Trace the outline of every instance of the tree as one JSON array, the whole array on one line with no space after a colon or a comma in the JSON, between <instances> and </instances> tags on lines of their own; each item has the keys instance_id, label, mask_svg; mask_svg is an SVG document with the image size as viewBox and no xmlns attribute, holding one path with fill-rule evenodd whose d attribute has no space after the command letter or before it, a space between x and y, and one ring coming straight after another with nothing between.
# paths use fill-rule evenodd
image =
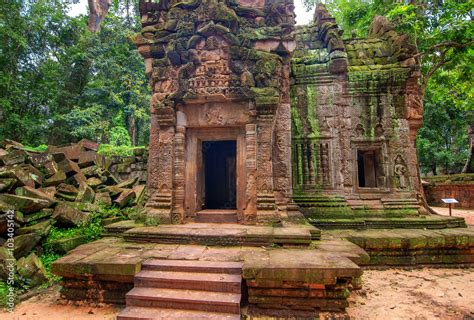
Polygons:
<instances>
[{"instance_id":1,"label":"tree","mask_svg":"<svg viewBox=\"0 0 474 320\"><path fill-rule=\"evenodd\" d=\"M457 100L466 101L465 92L459 92L456 90L455 77L456 70L447 72L443 70L437 73L429 83L425 97L425 108L423 117L424 125L419 131L417 139L417 146L421 170L425 173L431 172L436 175L439 169L445 174L460 172L463 167L468 154L468 143L467 130L468 124L467 117L468 111L457 106Z\"/></svg>"},{"instance_id":2,"label":"tree","mask_svg":"<svg viewBox=\"0 0 474 320\"><path fill-rule=\"evenodd\" d=\"M88 138L102 142L108 142L111 138L114 118L120 113L124 119L124 127L133 144L145 144L147 140L149 90L144 72L144 63L131 40L132 35L139 30L140 26L138 13L132 1L110 8L110 12L96 32L89 32L87 17L82 16L73 18L68 15L70 0L37 0L35 1L9 1L0 8L0 47L0 105L0 139L11 138L27 144L37 145L47 142L54 144L66 143Z\"/></svg>"}]
</instances>

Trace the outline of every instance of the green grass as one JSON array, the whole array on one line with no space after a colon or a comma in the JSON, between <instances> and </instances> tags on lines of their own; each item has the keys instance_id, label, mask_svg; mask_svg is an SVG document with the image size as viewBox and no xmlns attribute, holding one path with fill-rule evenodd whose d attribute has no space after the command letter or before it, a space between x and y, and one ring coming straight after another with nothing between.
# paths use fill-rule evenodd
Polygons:
<instances>
[{"instance_id":1,"label":"green grass","mask_svg":"<svg viewBox=\"0 0 474 320\"><path fill-rule=\"evenodd\" d=\"M29 146L24 146L22 149L26 151L33 152L46 152L48 147L48 146L43 144L35 147Z\"/></svg>"}]
</instances>

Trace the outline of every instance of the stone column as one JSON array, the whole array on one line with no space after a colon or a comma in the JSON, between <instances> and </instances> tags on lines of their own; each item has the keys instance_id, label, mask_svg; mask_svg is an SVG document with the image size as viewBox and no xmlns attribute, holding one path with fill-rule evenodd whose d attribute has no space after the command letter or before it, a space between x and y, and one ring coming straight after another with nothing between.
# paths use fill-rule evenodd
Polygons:
<instances>
[{"instance_id":1,"label":"stone column","mask_svg":"<svg viewBox=\"0 0 474 320\"><path fill-rule=\"evenodd\" d=\"M150 180L149 185L153 188L151 196L146 205L148 216L157 219L159 223L166 224L171 223L171 214L173 195L173 178L174 140L175 130L174 126L162 126L159 130L158 140L150 141L150 160L148 164L150 175Z\"/></svg>"},{"instance_id":2,"label":"stone column","mask_svg":"<svg viewBox=\"0 0 474 320\"><path fill-rule=\"evenodd\" d=\"M184 219L184 215L185 211L184 207L185 195L185 135L186 127L177 125L176 129L174 149L174 161L175 159L174 168L174 202L173 211L171 217L171 222L175 224L183 223Z\"/></svg>"},{"instance_id":3,"label":"stone column","mask_svg":"<svg viewBox=\"0 0 474 320\"><path fill-rule=\"evenodd\" d=\"M273 148L273 114L260 114L257 118L257 182L257 221L261 222L278 221L274 195L272 154Z\"/></svg>"},{"instance_id":4,"label":"stone column","mask_svg":"<svg viewBox=\"0 0 474 320\"><path fill-rule=\"evenodd\" d=\"M246 179L245 200L244 215L243 219L245 224L252 224L256 222L257 209L256 202L256 198L257 190L256 186L257 156L257 128L256 124L247 124L245 127L246 164Z\"/></svg>"},{"instance_id":5,"label":"stone column","mask_svg":"<svg viewBox=\"0 0 474 320\"><path fill-rule=\"evenodd\" d=\"M291 152L291 107L289 103L287 104L281 104L278 109L276 115L275 128L274 159L273 163L275 199L279 210L280 218L285 219L287 218L287 208L292 196L292 174L291 165L292 161Z\"/></svg>"}]
</instances>

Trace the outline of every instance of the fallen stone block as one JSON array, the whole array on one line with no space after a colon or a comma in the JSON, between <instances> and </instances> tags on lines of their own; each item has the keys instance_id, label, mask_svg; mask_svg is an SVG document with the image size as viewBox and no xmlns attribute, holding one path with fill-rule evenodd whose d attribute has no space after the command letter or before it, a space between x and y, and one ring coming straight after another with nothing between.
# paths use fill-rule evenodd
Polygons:
<instances>
[{"instance_id":1,"label":"fallen stone block","mask_svg":"<svg viewBox=\"0 0 474 320\"><path fill-rule=\"evenodd\" d=\"M97 153L94 151L82 151L80 154L78 164L80 168L88 167L95 164Z\"/></svg>"},{"instance_id":2,"label":"fallen stone block","mask_svg":"<svg viewBox=\"0 0 474 320\"><path fill-rule=\"evenodd\" d=\"M117 196L122 193L125 189L119 188L118 188L115 186L99 186L96 191L102 193L107 193L113 198Z\"/></svg>"},{"instance_id":3,"label":"fallen stone block","mask_svg":"<svg viewBox=\"0 0 474 320\"><path fill-rule=\"evenodd\" d=\"M46 187L53 186L57 186L65 182L67 177L65 173L63 171L59 170L55 173L55 174L47 179L44 184Z\"/></svg>"},{"instance_id":4,"label":"fallen stone block","mask_svg":"<svg viewBox=\"0 0 474 320\"><path fill-rule=\"evenodd\" d=\"M101 171L99 167L94 165L93 166L85 167L81 169L82 173L88 178L94 177L98 178L100 175L100 171Z\"/></svg>"},{"instance_id":5,"label":"fallen stone block","mask_svg":"<svg viewBox=\"0 0 474 320\"><path fill-rule=\"evenodd\" d=\"M70 144L72 145L60 146L55 146L49 145L47 151L50 153L54 154L59 153L63 153L67 159L72 160L78 160L81 152L82 148L80 144Z\"/></svg>"},{"instance_id":6,"label":"fallen stone block","mask_svg":"<svg viewBox=\"0 0 474 320\"><path fill-rule=\"evenodd\" d=\"M20 187L15 190L15 193L20 196L28 197L32 198L41 199L49 202L48 208L57 202L47 194L42 191L38 189L34 189L34 188L27 186L23 186L25 187Z\"/></svg>"},{"instance_id":7,"label":"fallen stone block","mask_svg":"<svg viewBox=\"0 0 474 320\"><path fill-rule=\"evenodd\" d=\"M79 190L75 187L74 186L63 183L56 188L57 191L56 196L57 198L61 198L65 200L70 201L72 202L76 200Z\"/></svg>"},{"instance_id":8,"label":"fallen stone block","mask_svg":"<svg viewBox=\"0 0 474 320\"><path fill-rule=\"evenodd\" d=\"M21 211L25 213L32 213L40 210L44 208L48 208L53 202L47 200L15 195L9 194L0 194L0 202L3 203L13 210L17 210Z\"/></svg>"},{"instance_id":9,"label":"fallen stone block","mask_svg":"<svg viewBox=\"0 0 474 320\"><path fill-rule=\"evenodd\" d=\"M7 248L2 246L1 248L0 246L0 280L4 280L8 279L9 272L12 267L16 265L16 261L11 261L12 258Z\"/></svg>"},{"instance_id":10,"label":"fallen stone block","mask_svg":"<svg viewBox=\"0 0 474 320\"><path fill-rule=\"evenodd\" d=\"M16 141L10 139L6 139L2 141L0 145L1 145L2 148L6 150L15 149L21 149L25 146L24 145Z\"/></svg>"},{"instance_id":11,"label":"fallen stone block","mask_svg":"<svg viewBox=\"0 0 474 320\"><path fill-rule=\"evenodd\" d=\"M109 193L105 192L100 192L102 193L96 193L95 195L94 204L103 205L111 205L112 203L111 197L110 197Z\"/></svg>"},{"instance_id":12,"label":"fallen stone block","mask_svg":"<svg viewBox=\"0 0 474 320\"><path fill-rule=\"evenodd\" d=\"M34 252L27 257L24 257L18 260L17 265L17 272L24 278L29 279L31 287L35 287L48 281L47 277L47 273L45 268L41 261Z\"/></svg>"},{"instance_id":13,"label":"fallen stone block","mask_svg":"<svg viewBox=\"0 0 474 320\"><path fill-rule=\"evenodd\" d=\"M91 203L74 202L72 203L67 203L71 206L78 209L79 210L85 212L99 212L101 211L101 207L99 205Z\"/></svg>"},{"instance_id":14,"label":"fallen stone block","mask_svg":"<svg viewBox=\"0 0 474 320\"><path fill-rule=\"evenodd\" d=\"M88 178L86 182L90 187L95 188L102 184L102 180L98 178L94 177Z\"/></svg>"},{"instance_id":15,"label":"fallen stone block","mask_svg":"<svg viewBox=\"0 0 474 320\"><path fill-rule=\"evenodd\" d=\"M39 242L41 238L41 236L37 234L33 233L29 234L26 234L13 237L14 241L14 247L13 254L16 259L18 259L28 254ZM9 242L8 242L3 245L5 247L7 246Z\"/></svg>"},{"instance_id":16,"label":"fallen stone block","mask_svg":"<svg viewBox=\"0 0 474 320\"><path fill-rule=\"evenodd\" d=\"M47 163L51 162L52 157L51 156L48 152L28 152L29 160L33 166L37 167L44 168Z\"/></svg>"},{"instance_id":17,"label":"fallen stone block","mask_svg":"<svg viewBox=\"0 0 474 320\"><path fill-rule=\"evenodd\" d=\"M60 202L56 207L53 213L53 218L62 224L67 225L77 226L85 222L89 218L89 213L83 212L77 208L65 202Z\"/></svg>"},{"instance_id":18,"label":"fallen stone block","mask_svg":"<svg viewBox=\"0 0 474 320\"><path fill-rule=\"evenodd\" d=\"M114 203L119 204L117 205L121 208L131 205L135 201L136 195L134 190L132 189L125 189L114 201Z\"/></svg>"},{"instance_id":19,"label":"fallen stone block","mask_svg":"<svg viewBox=\"0 0 474 320\"><path fill-rule=\"evenodd\" d=\"M12 178L3 178L1 179L0 180L0 192L8 192L16 182L16 179Z\"/></svg>"},{"instance_id":20,"label":"fallen stone block","mask_svg":"<svg viewBox=\"0 0 474 320\"><path fill-rule=\"evenodd\" d=\"M116 187L121 188L122 188L126 189L131 188L137 183L138 179L136 178L132 179L130 179L126 181L124 181L116 185Z\"/></svg>"},{"instance_id":21,"label":"fallen stone block","mask_svg":"<svg viewBox=\"0 0 474 320\"><path fill-rule=\"evenodd\" d=\"M87 180L86 176L81 172L78 172L66 180L66 183L70 184L76 187L78 187L82 184L80 183L85 183Z\"/></svg>"},{"instance_id":22,"label":"fallen stone block","mask_svg":"<svg viewBox=\"0 0 474 320\"><path fill-rule=\"evenodd\" d=\"M49 198L54 199L56 192L56 187L54 186L49 186L51 187L47 187L38 189L39 190L48 196Z\"/></svg>"},{"instance_id":23,"label":"fallen stone block","mask_svg":"<svg viewBox=\"0 0 474 320\"><path fill-rule=\"evenodd\" d=\"M87 236L82 235L78 235L80 236L77 236L65 239L60 239L49 243L50 247L56 252L61 254L65 254L79 246L88 242L88 240Z\"/></svg>"},{"instance_id":24,"label":"fallen stone block","mask_svg":"<svg viewBox=\"0 0 474 320\"><path fill-rule=\"evenodd\" d=\"M54 210L50 208L46 208L31 214L23 215L22 218L22 223L31 223L43 220L43 219L51 217L54 211Z\"/></svg>"},{"instance_id":25,"label":"fallen stone block","mask_svg":"<svg viewBox=\"0 0 474 320\"><path fill-rule=\"evenodd\" d=\"M57 164L58 168L65 173L69 177L81 171L79 167L75 162L70 160L64 153L58 152L60 153L53 153L52 156L54 160Z\"/></svg>"},{"instance_id":26,"label":"fallen stone block","mask_svg":"<svg viewBox=\"0 0 474 320\"><path fill-rule=\"evenodd\" d=\"M5 155L0 157L0 163L6 166L13 165L21 164L25 162L27 156L26 152L25 152L21 150L12 150Z\"/></svg>"},{"instance_id":27,"label":"fallen stone block","mask_svg":"<svg viewBox=\"0 0 474 320\"><path fill-rule=\"evenodd\" d=\"M48 220L26 227L19 228L17 231L17 234L20 235L33 233L37 234L41 236L46 236L51 228L52 224L52 222L49 218Z\"/></svg>"},{"instance_id":28,"label":"fallen stone block","mask_svg":"<svg viewBox=\"0 0 474 320\"><path fill-rule=\"evenodd\" d=\"M97 151L98 151L99 147L99 143L87 139L83 139L78 142L78 143L84 150Z\"/></svg>"},{"instance_id":29,"label":"fallen stone block","mask_svg":"<svg viewBox=\"0 0 474 320\"><path fill-rule=\"evenodd\" d=\"M22 164L11 167L13 166L8 166L0 168L0 178L12 178L16 180L15 187L18 187L27 185L33 187L40 186L43 181L43 174L33 166L28 164Z\"/></svg>"},{"instance_id":30,"label":"fallen stone block","mask_svg":"<svg viewBox=\"0 0 474 320\"><path fill-rule=\"evenodd\" d=\"M83 182L80 184L79 191L76 198L76 202L92 203L94 202L95 194L95 193L92 188L88 186L86 182Z\"/></svg>"},{"instance_id":31,"label":"fallen stone block","mask_svg":"<svg viewBox=\"0 0 474 320\"><path fill-rule=\"evenodd\" d=\"M134 193L135 191L136 197L134 203L135 204L141 204L143 201L145 197L146 193L146 186L144 185L137 185L133 187Z\"/></svg>"}]
</instances>

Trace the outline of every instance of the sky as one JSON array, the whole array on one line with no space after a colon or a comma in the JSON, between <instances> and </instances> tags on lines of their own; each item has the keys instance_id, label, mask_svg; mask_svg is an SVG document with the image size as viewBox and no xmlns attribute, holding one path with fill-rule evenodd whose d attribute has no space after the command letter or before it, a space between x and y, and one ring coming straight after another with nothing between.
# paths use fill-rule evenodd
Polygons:
<instances>
[{"instance_id":1,"label":"sky","mask_svg":"<svg viewBox=\"0 0 474 320\"><path fill-rule=\"evenodd\" d=\"M302 24L306 24L310 22L312 18L313 14L311 10L311 12L307 12L302 3L302 0L294 0L295 4L295 9L297 24L301 25ZM80 14L87 14L87 0L80 0L78 4L73 4L70 13L71 16L76 16Z\"/></svg>"}]
</instances>

